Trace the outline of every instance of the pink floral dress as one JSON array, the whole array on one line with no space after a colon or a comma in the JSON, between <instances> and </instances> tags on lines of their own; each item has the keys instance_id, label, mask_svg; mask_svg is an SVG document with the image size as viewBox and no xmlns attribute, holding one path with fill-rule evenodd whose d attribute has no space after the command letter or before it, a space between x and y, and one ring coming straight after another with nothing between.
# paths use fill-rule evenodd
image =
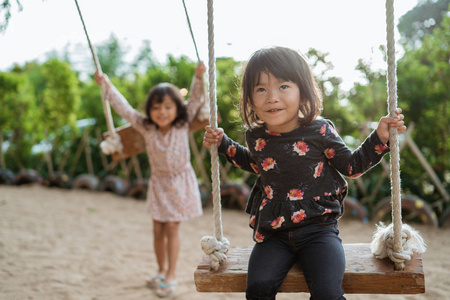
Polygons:
<instances>
[{"instance_id":1,"label":"pink floral dress","mask_svg":"<svg viewBox=\"0 0 450 300\"><path fill-rule=\"evenodd\" d=\"M147 209L152 215L153 220L161 222L176 222L188 220L203 215L202 207L197 179L190 161L191 157L189 145L189 123L180 126L174 126L164 135L157 130L155 125L145 125L143 121L146 116L134 109L115 87L111 87L107 96L115 111L131 124L143 136L151 168L151 175L149 182L147 196ZM191 100L187 103L188 121L192 122L203 103L204 80L194 80L191 89Z\"/></svg>"}]
</instances>

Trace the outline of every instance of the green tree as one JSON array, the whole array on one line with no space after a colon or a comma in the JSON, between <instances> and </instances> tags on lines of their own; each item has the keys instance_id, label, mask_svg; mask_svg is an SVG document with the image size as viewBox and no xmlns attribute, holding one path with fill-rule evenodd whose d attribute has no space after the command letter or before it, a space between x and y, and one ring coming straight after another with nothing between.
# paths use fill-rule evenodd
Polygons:
<instances>
[{"instance_id":1,"label":"green tree","mask_svg":"<svg viewBox=\"0 0 450 300\"><path fill-rule=\"evenodd\" d=\"M104 43L97 46L97 56L103 72L111 77L114 76L122 76L128 72L128 69L123 70L124 62L123 58L126 52L123 48L123 46L114 34L111 34L108 40Z\"/></svg>"},{"instance_id":2,"label":"green tree","mask_svg":"<svg viewBox=\"0 0 450 300\"><path fill-rule=\"evenodd\" d=\"M349 101L358 109L360 116L358 119L359 122L374 122L378 121L380 117L386 115L387 111L387 101L386 80L386 76L381 72L372 70L370 65L366 62L360 59L355 69L361 72L366 80L366 84L359 83L355 83L353 88L352 88L348 97Z\"/></svg>"},{"instance_id":3,"label":"green tree","mask_svg":"<svg viewBox=\"0 0 450 300\"><path fill-rule=\"evenodd\" d=\"M0 33L4 31L7 27L9 23L9 21L11 17L11 7L12 5L10 0L3 0L0 6L0 15L1 13L4 17L4 20L0 20ZM18 11L22 11L23 7L21 4L19 0L17 0L15 1L18 6Z\"/></svg>"},{"instance_id":4,"label":"green tree","mask_svg":"<svg viewBox=\"0 0 450 300\"><path fill-rule=\"evenodd\" d=\"M40 66L41 79L32 83L38 84L35 88L39 119L36 129L41 129L44 134L44 138L50 143L49 138L51 134L54 137L50 144L57 150L55 154L62 154L66 149L61 145L64 145L64 140L69 138L77 130L76 125L76 115L80 102L78 79L76 75L71 69L70 65L57 59L50 59ZM49 151L47 153L48 170L51 175L53 171L52 162Z\"/></svg>"},{"instance_id":5,"label":"green tree","mask_svg":"<svg viewBox=\"0 0 450 300\"><path fill-rule=\"evenodd\" d=\"M322 93L323 99L323 111L322 116L333 121L341 134L347 135L351 135L355 133L355 128L358 128L357 119L358 111L352 111L352 102L348 103L345 98L345 95L339 86L342 82L341 78L329 75L329 72L335 67L328 58L329 53L324 53L311 47L306 54L311 65L312 70L315 75L316 81Z\"/></svg>"},{"instance_id":6,"label":"green tree","mask_svg":"<svg viewBox=\"0 0 450 300\"><path fill-rule=\"evenodd\" d=\"M153 68L158 65L157 61L155 59L152 54L153 52L150 45L150 41L148 40L144 40L140 49L134 61L131 65L132 69L134 73L142 74L146 73L147 70Z\"/></svg>"},{"instance_id":7,"label":"green tree","mask_svg":"<svg viewBox=\"0 0 450 300\"><path fill-rule=\"evenodd\" d=\"M450 48L448 47L450 39L450 17L446 16L441 24L442 28L436 28L432 34L424 37L421 47L415 50L407 51L398 64L399 82L399 97L408 101L409 105L405 112L409 120L416 124L415 135L416 141L426 155L427 159L442 177L444 171L449 169L448 149L450 144L449 136L450 126L448 113L450 104L449 100L450 94L450 68L448 62L450 58ZM411 174L416 173L411 169Z\"/></svg>"},{"instance_id":8,"label":"green tree","mask_svg":"<svg viewBox=\"0 0 450 300\"><path fill-rule=\"evenodd\" d=\"M399 20L398 29L401 35L401 42L413 49L421 46L421 42L426 35L432 34L433 30L439 27L443 19L448 13L448 11L450 0L421 0L418 5L404 15Z\"/></svg>"},{"instance_id":9,"label":"green tree","mask_svg":"<svg viewBox=\"0 0 450 300\"><path fill-rule=\"evenodd\" d=\"M34 116L35 106L33 91L27 77L22 74L12 73L0 73L0 100L2 113L0 115L0 130L1 140L11 140L10 148L6 155L8 164L7 166L2 156L0 159L1 163L1 167L8 167L16 171L25 167L31 154L31 148L34 138L30 138L36 121Z\"/></svg>"}]
</instances>

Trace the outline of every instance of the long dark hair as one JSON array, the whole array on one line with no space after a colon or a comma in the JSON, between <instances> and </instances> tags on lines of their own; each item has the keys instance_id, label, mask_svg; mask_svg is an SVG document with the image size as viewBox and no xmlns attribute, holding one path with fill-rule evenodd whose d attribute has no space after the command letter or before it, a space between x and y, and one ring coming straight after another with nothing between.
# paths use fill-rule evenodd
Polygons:
<instances>
[{"instance_id":1,"label":"long dark hair","mask_svg":"<svg viewBox=\"0 0 450 300\"><path fill-rule=\"evenodd\" d=\"M252 96L254 87L258 84L262 73L270 73L274 76L279 79L296 83L300 90L300 100L299 119L301 126L309 125L322 112L322 95L308 63L298 52L288 48L282 47L273 47L269 48L264 48L257 51L253 54L246 65L242 80L240 108L241 110L241 116L245 126L249 127L253 124L263 124L263 122L256 114L253 109L254 102Z\"/></svg>"},{"instance_id":2,"label":"long dark hair","mask_svg":"<svg viewBox=\"0 0 450 300\"><path fill-rule=\"evenodd\" d=\"M167 95L173 100L176 105L177 109L177 115L175 119L172 123L172 125L181 126L185 124L188 120L187 108L185 104L184 99L179 90L176 86L170 83L160 83L152 88L148 93L146 102L145 107L145 113L147 117L144 121L145 124L155 124L150 116L150 111L153 105L156 104L162 103L165 95Z\"/></svg>"}]
</instances>

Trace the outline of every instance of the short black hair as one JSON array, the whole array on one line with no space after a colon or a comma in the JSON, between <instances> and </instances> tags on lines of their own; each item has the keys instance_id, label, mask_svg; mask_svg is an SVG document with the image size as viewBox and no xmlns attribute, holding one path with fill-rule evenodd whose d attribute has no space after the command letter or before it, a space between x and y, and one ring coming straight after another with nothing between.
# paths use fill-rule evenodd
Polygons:
<instances>
[{"instance_id":1,"label":"short black hair","mask_svg":"<svg viewBox=\"0 0 450 300\"><path fill-rule=\"evenodd\" d=\"M258 117L252 108L254 104L252 96L254 88L258 83L262 73L271 74L277 78L287 81L292 81L299 87L300 93L300 98L299 121L302 126L309 125L322 111L322 94L315 80L310 67L305 58L296 51L289 48L281 47L270 47L261 49L253 53L246 65L242 79L240 109L241 109L241 116L245 126L249 127L254 124L263 124L262 120Z\"/></svg>"}]
</instances>

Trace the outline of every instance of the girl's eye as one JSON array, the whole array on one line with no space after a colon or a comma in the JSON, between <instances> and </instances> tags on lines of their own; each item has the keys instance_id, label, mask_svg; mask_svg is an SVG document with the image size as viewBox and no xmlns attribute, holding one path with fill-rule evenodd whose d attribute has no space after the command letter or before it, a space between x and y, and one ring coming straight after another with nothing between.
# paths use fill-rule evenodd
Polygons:
<instances>
[{"instance_id":1,"label":"girl's eye","mask_svg":"<svg viewBox=\"0 0 450 300\"><path fill-rule=\"evenodd\" d=\"M283 90L288 88L288 85L281 85L280 89Z\"/></svg>"},{"instance_id":2,"label":"girl's eye","mask_svg":"<svg viewBox=\"0 0 450 300\"><path fill-rule=\"evenodd\" d=\"M258 88L257 87L256 92L263 92L266 90L263 88Z\"/></svg>"}]
</instances>

